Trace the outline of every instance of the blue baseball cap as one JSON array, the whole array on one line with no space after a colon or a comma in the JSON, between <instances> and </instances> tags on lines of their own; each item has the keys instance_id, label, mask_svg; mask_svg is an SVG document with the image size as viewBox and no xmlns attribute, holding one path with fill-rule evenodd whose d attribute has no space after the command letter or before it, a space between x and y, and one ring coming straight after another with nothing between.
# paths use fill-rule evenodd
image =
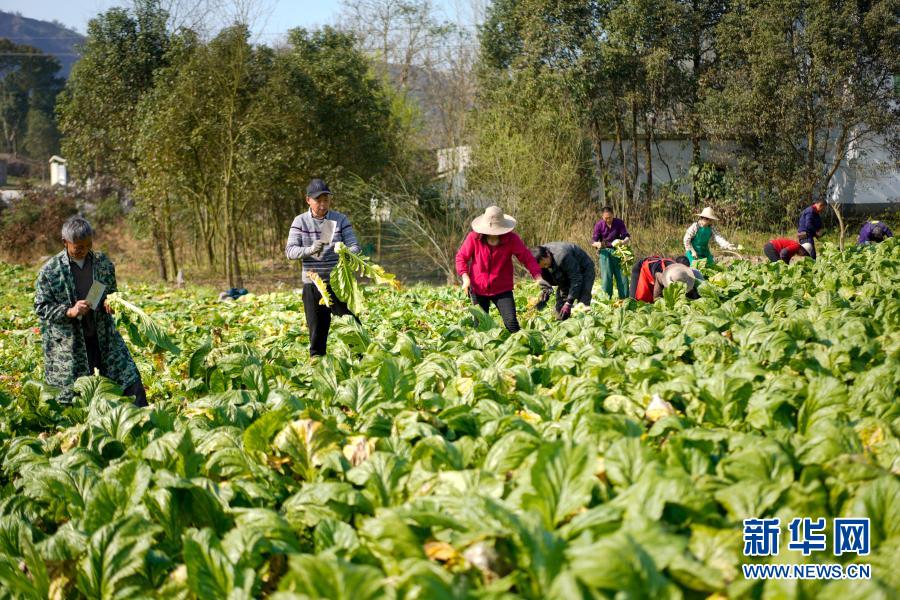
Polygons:
<instances>
[{"instance_id":1,"label":"blue baseball cap","mask_svg":"<svg viewBox=\"0 0 900 600\"><path fill-rule=\"evenodd\" d=\"M326 183L321 179L316 178L311 180L311 181L307 187L306 193L307 197L316 198L323 194L331 195L331 191Z\"/></svg>"}]
</instances>

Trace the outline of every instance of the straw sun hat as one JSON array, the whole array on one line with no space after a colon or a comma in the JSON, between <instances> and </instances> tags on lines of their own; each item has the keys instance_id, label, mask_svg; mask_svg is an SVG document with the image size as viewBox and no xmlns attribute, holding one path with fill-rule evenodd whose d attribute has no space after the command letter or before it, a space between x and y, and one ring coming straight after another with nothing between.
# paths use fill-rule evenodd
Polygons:
<instances>
[{"instance_id":1,"label":"straw sun hat","mask_svg":"<svg viewBox=\"0 0 900 600\"><path fill-rule=\"evenodd\" d=\"M712 220L719 220L715 214L712 208L707 206L699 213L695 213L695 216Z\"/></svg>"},{"instance_id":2,"label":"straw sun hat","mask_svg":"<svg viewBox=\"0 0 900 600\"><path fill-rule=\"evenodd\" d=\"M503 213L502 209L496 206L491 206L486 208L484 214L474 219L471 224L472 230L479 234L490 235L503 235L513 230L517 223L516 219L509 215Z\"/></svg>"},{"instance_id":3,"label":"straw sun hat","mask_svg":"<svg viewBox=\"0 0 900 600\"><path fill-rule=\"evenodd\" d=\"M687 291L691 291L696 283L696 278L692 269L682 264L677 263L667 266L662 273L662 282L665 287L677 282L685 285Z\"/></svg>"}]
</instances>

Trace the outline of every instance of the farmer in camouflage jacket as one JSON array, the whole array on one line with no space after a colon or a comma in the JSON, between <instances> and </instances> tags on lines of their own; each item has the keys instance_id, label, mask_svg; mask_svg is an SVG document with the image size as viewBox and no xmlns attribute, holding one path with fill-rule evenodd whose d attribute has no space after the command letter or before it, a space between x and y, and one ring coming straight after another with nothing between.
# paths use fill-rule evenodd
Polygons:
<instances>
[{"instance_id":1,"label":"farmer in camouflage jacket","mask_svg":"<svg viewBox=\"0 0 900 600\"><path fill-rule=\"evenodd\" d=\"M112 262L102 253L92 251L93 230L88 222L80 217L72 217L63 224L62 233L65 249L44 264L38 275L34 304L36 313L40 319L46 383L60 389L60 400L69 401L73 395L72 386L76 378L92 375L96 370L122 387L125 395L134 397L138 406L146 406L146 394L138 371L132 357L116 327L105 301L105 294L117 291L115 272ZM104 296L98 304L102 308L95 310L85 299L94 280L106 285Z\"/></svg>"}]
</instances>

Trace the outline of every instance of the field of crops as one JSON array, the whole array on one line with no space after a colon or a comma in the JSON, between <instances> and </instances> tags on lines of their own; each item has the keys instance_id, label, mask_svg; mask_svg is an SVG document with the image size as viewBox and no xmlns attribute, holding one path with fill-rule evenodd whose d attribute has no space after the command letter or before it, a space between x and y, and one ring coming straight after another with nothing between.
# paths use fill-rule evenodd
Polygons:
<instances>
[{"instance_id":1,"label":"field of crops","mask_svg":"<svg viewBox=\"0 0 900 600\"><path fill-rule=\"evenodd\" d=\"M569 598L897 598L900 579L900 243L891 240L875 247L839 252L827 246L816 263L757 265L739 262L711 275L694 303L672 288L655 306L600 302L563 323L526 309L528 287L520 289L523 331L510 336L492 319L465 306L458 289L368 289L362 327L341 320L334 325L327 358L310 363L300 294L284 292L219 303L212 292L122 286L125 297L141 306L178 341L180 355L132 346L152 407L136 409L100 378L81 379L73 406L59 406L42 384L38 324L31 307L34 271L1 265L0 316L0 597L177 598ZM748 559L742 555L742 519L844 516L871 519L871 553L866 557L784 551L776 558ZM864 581L747 581L739 566L748 560L872 564L872 579Z\"/></svg>"}]
</instances>

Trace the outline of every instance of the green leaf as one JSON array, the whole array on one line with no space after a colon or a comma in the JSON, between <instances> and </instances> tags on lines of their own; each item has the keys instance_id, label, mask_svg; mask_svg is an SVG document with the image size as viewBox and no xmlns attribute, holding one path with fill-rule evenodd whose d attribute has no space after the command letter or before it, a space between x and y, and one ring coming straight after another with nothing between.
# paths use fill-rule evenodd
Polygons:
<instances>
[{"instance_id":1,"label":"green leaf","mask_svg":"<svg viewBox=\"0 0 900 600\"><path fill-rule=\"evenodd\" d=\"M131 460L107 468L103 473L100 480L95 484L88 495L82 527L88 532L93 532L104 525L124 516L142 504L143 497L149 487L152 475L151 469L146 465L137 461Z\"/></svg>"},{"instance_id":2,"label":"green leaf","mask_svg":"<svg viewBox=\"0 0 900 600\"><path fill-rule=\"evenodd\" d=\"M146 575L146 556L153 543L153 536L159 529L141 518L131 515L103 526L92 535L85 556L80 563L77 578L77 589L88 598L99 598L106 600L130 598L149 587Z\"/></svg>"},{"instance_id":3,"label":"green leaf","mask_svg":"<svg viewBox=\"0 0 900 600\"><path fill-rule=\"evenodd\" d=\"M301 597L312 598L328 598L332 600L375 600L387 597L382 574L375 567L352 564L338 557L301 555L291 557L288 571L282 578L279 584L279 591L293 594L274 595L272 600Z\"/></svg>"},{"instance_id":4,"label":"green leaf","mask_svg":"<svg viewBox=\"0 0 900 600\"><path fill-rule=\"evenodd\" d=\"M188 576L188 586L196 598L229 598L232 592L236 587L240 587L241 574L228 558L223 549L220 541L210 529L190 530L185 532L183 542L183 554Z\"/></svg>"},{"instance_id":5,"label":"green leaf","mask_svg":"<svg viewBox=\"0 0 900 600\"><path fill-rule=\"evenodd\" d=\"M551 531L565 521L573 514L587 505L596 484L594 473L596 462L585 446L574 446L558 442L550 444L544 444L538 449L537 460L531 470L531 485L534 491L526 494L523 498L523 508L536 511L541 515L544 527Z\"/></svg>"},{"instance_id":6,"label":"green leaf","mask_svg":"<svg viewBox=\"0 0 900 600\"><path fill-rule=\"evenodd\" d=\"M43 600L49 597L50 582L44 561L34 547L31 527L21 519L9 515L0 517L0 586L15 597Z\"/></svg>"},{"instance_id":7,"label":"green leaf","mask_svg":"<svg viewBox=\"0 0 900 600\"><path fill-rule=\"evenodd\" d=\"M244 449L248 452L266 454L270 449L270 443L275 434L283 428L288 416L287 411L275 410L264 414L245 430L242 437Z\"/></svg>"},{"instance_id":8,"label":"green leaf","mask_svg":"<svg viewBox=\"0 0 900 600\"><path fill-rule=\"evenodd\" d=\"M680 599L681 595L678 589L663 575L646 549L627 534L617 533L589 545L572 547L566 554L572 571L588 588L620 594L624 597L641 598L646 597Z\"/></svg>"},{"instance_id":9,"label":"green leaf","mask_svg":"<svg viewBox=\"0 0 900 600\"><path fill-rule=\"evenodd\" d=\"M136 305L125 300L120 293L112 293L107 296L107 303L116 314L120 323L125 326L133 343L138 346L150 348L154 352L167 351L176 356L180 354L181 350L174 341L152 318Z\"/></svg>"},{"instance_id":10,"label":"green leaf","mask_svg":"<svg viewBox=\"0 0 900 600\"><path fill-rule=\"evenodd\" d=\"M885 475L860 487L852 502L848 504L842 515L846 517L859 518L870 518L871 543L873 548L878 548L884 541L900 539L900 483L894 475Z\"/></svg>"}]
</instances>

